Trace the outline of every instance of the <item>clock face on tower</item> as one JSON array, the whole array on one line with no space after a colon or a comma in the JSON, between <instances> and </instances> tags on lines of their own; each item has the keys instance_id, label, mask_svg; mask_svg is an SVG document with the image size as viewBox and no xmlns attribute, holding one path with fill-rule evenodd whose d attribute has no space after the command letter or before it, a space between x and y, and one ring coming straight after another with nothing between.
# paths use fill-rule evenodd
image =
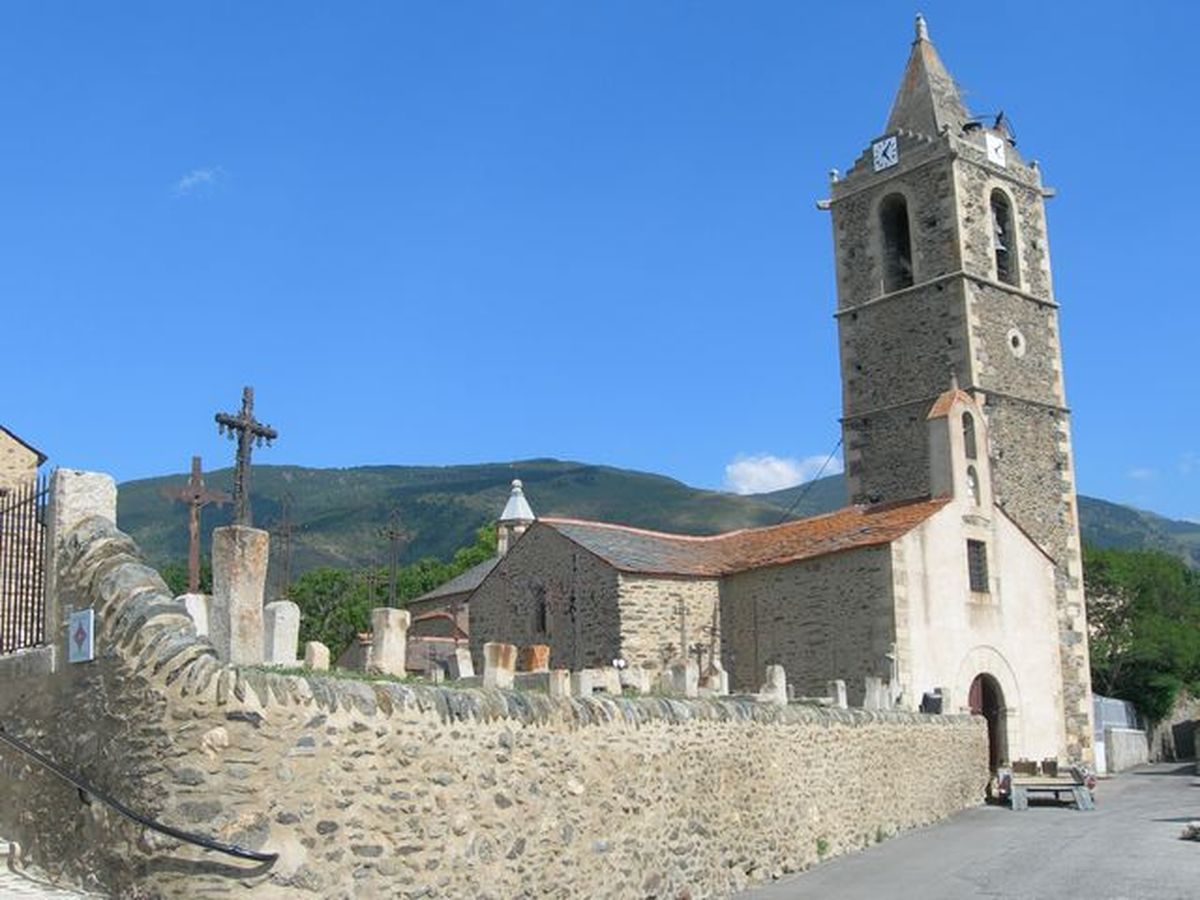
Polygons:
<instances>
[{"instance_id":1,"label":"clock face on tower","mask_svg":"<svg viewBox=\"0 0 1200 900\"><path fill-rule=\"evenodd\" d=\"M897 164L899 160L897 136L893 135L875 142L872 146L873 154L873 169L877 172Z\"/></svg>"},{"instance_id":2,"label":"clock face on tower","mask_svg":"<svg viewBox=\"0 0 1200 900\"><path fill-rule=\"evenodd\" d=\"M1006 166L1006 152L1005 143L1003 139L991 133L985 134L986 153L988 161L1002 167Z\"/></svg>"}]
</instances>

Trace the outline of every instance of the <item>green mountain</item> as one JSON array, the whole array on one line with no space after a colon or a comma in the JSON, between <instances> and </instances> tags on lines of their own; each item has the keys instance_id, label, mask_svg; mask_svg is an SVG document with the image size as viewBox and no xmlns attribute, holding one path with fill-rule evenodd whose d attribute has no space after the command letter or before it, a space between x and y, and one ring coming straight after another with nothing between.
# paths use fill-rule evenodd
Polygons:
<instances>
[{"instance_id":1,"label":"green mountain","mask_svg":"<svg viewBox=\"0 0 1200 900\"><path fill-rule=\"evenodd\" d=\"M380 466L345 469L312 469L288 466L255 466L252 473L252 514L256 526L278 530L285 496L290 496L293 575L321 565L356 567L385 561L389 545L380 532L395 509L408 536L399 557L402 563L425 557L448 558L458 547L471 543L477 528L494 520L504 506L513 478L520 478L537 515L596 519L652 529L702 534L777 523L784 513L770 500L696 489L662 476L601 466L553 460L533 460L508 463L439 467ZM183 504L167 499L163 491L186 483L186 474L123 483L118 492L118 521L156 564L187 558L187 512ZM231 522L232 509L207 506L200 515L205 554L212 528ZM206 475L206 486L231 492L232 469L221 469Z\"/></svg>"},{"instance_id":2,"label":"green mountain","mask_svg":"<svg viewBox=\"0 0 1200 900\"><path fill-rule=\"evenodd\" d=\"M476 528L494 520L505 503L512 478L521 478L537 515L588 518L665 531L704 534L777 523L784 517L801 517L835 509L846 502L840 474L781 491L749 496L697 489L659 475L574 462L543 459L507 463L438 467L375 466L344 469L313 469L289 466L255 466L252 475L253 518L257 526L279 531L285 497L290 498L293 576L316 566L359 567L386 562L390 546L380 532L394 509L407 536L399 554L402 564L424 557L449 558L457 548L472 542ZM1084 541L1103 547L1162 549L1200 568L1200 524L1179 522L1105 501L1079 497ZM186 507L165 497L163 490L184 484L186 474L123 483L119 489L118 518L121 527L135 537L153 563L162 564L187 558ZM206 506L201 518L206 554L212 528L231 522L231 507ZM231 491L232 470L222 469L205 476L208 487ZM273 552L282 546L278 537L272 541Z\"/></svg>"}]
</instances>

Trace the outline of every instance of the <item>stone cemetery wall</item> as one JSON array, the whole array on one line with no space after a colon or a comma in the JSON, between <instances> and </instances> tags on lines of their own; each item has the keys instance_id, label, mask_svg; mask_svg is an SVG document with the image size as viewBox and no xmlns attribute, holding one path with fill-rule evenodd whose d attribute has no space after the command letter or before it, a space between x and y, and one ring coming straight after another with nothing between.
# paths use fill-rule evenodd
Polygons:
<instances>
[{"instance_id":1,"label":"stone cemetery wall","mask_svg":"<svg viewBox=\"0 0 1200 900\"><path fill-rule=\"evenodd\" d=\"M127 896L412 897L717 897L980 803L987 775L984 730L980 719L777 706L741 699L679 701L662 697L559 699L531 692L447 689L392 681L363 682L223 666L154 572L140 564L132 541L96 517L69 534L58 575L65 604L96 607L98 660L8 683L0 694L2 726L134 809L175 826L281 856L272 867L242 862L157 835L125 820L0 745L0 830L45 868L71 878L86 873Z\"/></svg>"}]
</instances>

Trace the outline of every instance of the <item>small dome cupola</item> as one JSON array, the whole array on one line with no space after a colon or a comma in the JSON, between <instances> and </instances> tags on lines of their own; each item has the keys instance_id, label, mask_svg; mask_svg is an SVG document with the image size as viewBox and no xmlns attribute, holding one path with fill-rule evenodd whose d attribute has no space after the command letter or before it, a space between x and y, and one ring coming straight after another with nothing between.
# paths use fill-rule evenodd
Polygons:
<instances>
[{"instance_id":1,"label":"small dome cupola","mask_svg":"<svg viewBox=\"0 0 1200 900\"><path fill-rule=\"evenodd\" d=\"M536 519L535 515L524 494L522 481L515 478L512 482L510 495L498 521L497 536L497 552L502 558L517 540Z\"/></svg>"}]
</instances>

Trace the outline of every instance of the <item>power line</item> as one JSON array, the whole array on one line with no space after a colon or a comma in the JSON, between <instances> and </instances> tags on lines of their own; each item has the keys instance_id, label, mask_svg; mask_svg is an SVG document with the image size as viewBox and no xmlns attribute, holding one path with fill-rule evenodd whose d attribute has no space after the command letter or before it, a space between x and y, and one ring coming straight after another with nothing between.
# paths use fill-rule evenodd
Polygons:
<instances>
[{"instance_id":1,"label":"power line","mask_svg":"<svg viewBox=\"0 0 1200 900\"><path fill-rule=\"evenodd\" d=\"M808 482L804 484L790 506L783 514L776 524L781 524L789 519L793 512L812 487L821 477L842 444L842 439L840 436L834 447L829 454L814 477Z\"/></svg>"}]
</instances>

